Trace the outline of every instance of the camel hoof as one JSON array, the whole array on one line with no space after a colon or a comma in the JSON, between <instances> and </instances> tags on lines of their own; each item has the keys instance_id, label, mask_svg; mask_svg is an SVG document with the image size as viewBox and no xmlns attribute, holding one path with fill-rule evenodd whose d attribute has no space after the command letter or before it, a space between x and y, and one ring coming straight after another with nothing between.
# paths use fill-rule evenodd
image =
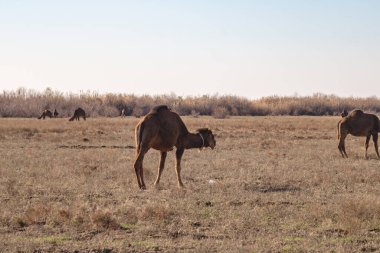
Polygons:
<instances>
[{"instance_id":1,"label":"camel hoof","mask_svg":"<svg viewBox=\"0 0 380 253\"><path fill-rule=\"evenodd\" d=\"M142 186L141 185L140 190L146 190L146 186L144 186L146 185Z\"/></svg>"}]
</instances>

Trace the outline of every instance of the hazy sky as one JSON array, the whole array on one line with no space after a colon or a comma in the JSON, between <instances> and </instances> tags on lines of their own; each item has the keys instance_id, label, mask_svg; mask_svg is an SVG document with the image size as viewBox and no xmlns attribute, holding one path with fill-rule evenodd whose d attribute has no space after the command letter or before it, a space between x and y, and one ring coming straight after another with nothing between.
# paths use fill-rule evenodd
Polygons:
<instances>
[{"instance_id":1,"label":"hazy sky","mask_svg":"<svg viewBox=\"0 0 380 253\"><path fill-rule=\"evenodd\" d=\"M380 1L376 0L227 0L184 0L84 1L78 0L52 1L0 0L0 90L13 90L20 86L43 91L47 87L63 91L93 90L100 92L116 92L142 94L167 94L173 92L179 95L227 94L255 98L272 95L310 95L317 92L342 96L380 96Z\"/></svg>"}]
</instances>

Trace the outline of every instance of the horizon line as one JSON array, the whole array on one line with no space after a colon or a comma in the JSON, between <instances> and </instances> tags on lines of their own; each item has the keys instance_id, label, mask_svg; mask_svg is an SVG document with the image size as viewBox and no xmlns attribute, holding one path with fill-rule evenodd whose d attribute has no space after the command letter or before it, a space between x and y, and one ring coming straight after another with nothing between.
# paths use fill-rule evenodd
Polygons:
<instances>
[{"instance_id":1,"label":"horizon line","mask_svg":"<svg viewBox=\"0 0 380 253\"><path fill-rule=\"evenodd\" d=\"M334 97L344 99L354 98L355 99L366 99L373 98L378 99L377 95L363 96L342 96L335 94L331 93L331 94L320 92L315 92L311 94L300 94L297 92L293 92L293 95L286 95L274 94L253 98L245 96L233 94L222 94L218 92L211 94L207 94L189 95L187 94L179 95L174 92L163 93L157 94L148 94L150 93L141 94L122 92L106 91L88 90L79 90L79 92L71 91L63 91L49 87L41 90L33 88L28 88L21 86L17 88L12 90L2 89L0 94L9 93L16 93L19 91L24 90L21 92L31 93L35 93L40 95L49 92L65 96L97 95L98 96L114 95L133 96L139 97L148 96L152 97L169 96L173 96L179 98L198 98L206 96L209 97L230 97L243 98L249 100L259 100L269 98L297 98L320 97ZM27 95L32 95L30 94L24 94Z\"/></svg>"}]
</instances>

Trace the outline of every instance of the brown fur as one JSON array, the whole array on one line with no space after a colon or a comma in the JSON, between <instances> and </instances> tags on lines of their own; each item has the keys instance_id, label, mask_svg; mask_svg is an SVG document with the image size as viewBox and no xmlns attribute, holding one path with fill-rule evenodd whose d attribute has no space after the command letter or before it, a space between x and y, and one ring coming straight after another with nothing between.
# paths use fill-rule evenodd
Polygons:
<instances>
[{"instance_id":1,"label":"brown fur","mask_svg":"<svg viewBox=\"0 0 380 253\"><path fill-rule=\"evenodd\" d=\"M181 159L185 149L209 147L214 148L216 144L212 131L206 128L200 129L195 133L190 133L183 122L179 115L173 112L166 106L157 106L150 111L137 125L135 129L136 155L134 166L137 178L138 185L140 189L146 189L146 188L143 178L143 162L144 156L148 151L151 148L161 151L161 156L159 165L157 178L154 184L158 185L164 166L167 152L173 150L173 147L176 147L176 169L178 184L179 187L184 187L180 177L181 167Z\"/></svg>"},{"instance_id":2,"label":"brown fur","mask_svg":"<svg viewBox=\"0 0 380 253\"><path fill-rule=\"evenodd\" d=\"M41 118L45 120L45 116L46 117L52 118L53 116L52 112L49 110L44 110L40 117L38 117L38 119L42 119Z\"/></svg>"},{"instance_id":3,"label":"brown fur","mask_svg":"<svg viewBox=\"0 0 380 253\"><path fill-rule=\"evenodd\" d=\"M83 117L84 120L86 120L86 116L85 111L81 108L77 108L74 113L74 114L69 120L69 121L73 121L75 119L79 121L81 116L82 117Z\"/></svg>"},{"instance_id":4,"label":"brown fur","mask_svg":"<svg viewBox=\"0 0 380 253\"><path fill-rule=\"evenodd\" d=\"M355 110L345 117L343 112L342 115L342 119L338 123L337 130L339 143L338 148L343 158L348 158L347 154L345 150L345 139L349 133L354 136L365 136L366 138L365 146L366 150L365 153L365 157L368 158L367 151L369 144L370 139L372 135L376 153L378 158L380 158L378 150L378 140L379 124L379 120L377 116L373 114L367 114L360 110Z\"/></svg>"}]
</instances>

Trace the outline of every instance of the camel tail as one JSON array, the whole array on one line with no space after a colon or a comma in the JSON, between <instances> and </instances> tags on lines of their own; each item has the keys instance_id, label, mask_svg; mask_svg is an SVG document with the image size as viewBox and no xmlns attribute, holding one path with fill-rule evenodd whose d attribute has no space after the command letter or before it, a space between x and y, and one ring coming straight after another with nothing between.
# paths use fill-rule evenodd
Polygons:
<instances>
[{"instance_id":1,"label":"camel tail","mask_svg":"<svg viewBox=\"0 0 380 253\"><path fill-rule=\"evenodd\" d=\"M337 129L337 135L338 141L340 138L340 134L341 136L340 131L340 122L338 122Z\"/></svg>"},{"instance_id":2,"label":"camel tail","mask_svg":"<svg viewBox=\"0 0 380 253\"><path fill-rule=\"evenodd\" d=\"M144 123L142 123L137 127L136 132L136 151L137 155L139 153L141 148L142 136L144 127Z\"/></svg>"}]
</instances>

